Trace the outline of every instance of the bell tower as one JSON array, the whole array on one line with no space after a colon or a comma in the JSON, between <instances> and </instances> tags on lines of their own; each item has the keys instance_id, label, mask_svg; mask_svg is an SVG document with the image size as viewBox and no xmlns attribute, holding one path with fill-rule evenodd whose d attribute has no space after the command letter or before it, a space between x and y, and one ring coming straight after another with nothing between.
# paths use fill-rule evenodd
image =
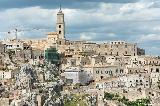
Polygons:
<instances>
[{"instance_id":1,"label":"bell tower","mask_svg":"<svg viewBox=\"0 0 160 106\"><path fill-rule=\"evenodd\" d=\"M61 4L60 7L58 14L57 12L57 17L56 30L59 38L61 39L65 39L65 27L64 14L61 9Z\"/></svg>"}]
</instances>

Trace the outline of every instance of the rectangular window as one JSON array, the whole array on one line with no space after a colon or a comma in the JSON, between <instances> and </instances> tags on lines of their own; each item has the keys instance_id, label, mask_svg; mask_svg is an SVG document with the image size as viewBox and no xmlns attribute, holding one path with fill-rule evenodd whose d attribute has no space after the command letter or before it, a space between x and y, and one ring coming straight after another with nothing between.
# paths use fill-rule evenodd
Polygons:
<instances>
[{"instance_id":1,"label":"rectangular window","mask_svg":"<svg viewBox=\"0 0 160 106\"><path fill-rule=\"evenodd\" d=\"M119 55L118 51L117 53L117 57Z\"/></svg>"},{"instance_id":2,"label":"rectangular window","mask_svg":"<svg viewBox=\"0 0 160 106\"><path fill-rule=\"evenodd\" d=\"M156 72L159 73L159 68L156 68Z\"/></svg>"}]
</instances>

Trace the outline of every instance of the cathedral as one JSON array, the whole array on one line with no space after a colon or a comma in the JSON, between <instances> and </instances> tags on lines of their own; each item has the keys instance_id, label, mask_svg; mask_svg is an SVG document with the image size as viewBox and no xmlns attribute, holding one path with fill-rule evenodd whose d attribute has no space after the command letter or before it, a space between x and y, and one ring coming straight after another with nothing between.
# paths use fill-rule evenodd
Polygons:
<instances>
[{"instance_id":1,"label":"cathedral","mask_svg":"<svg viewBox=\"0 0 160 106\"><path fill-rule=\"evenodd\" d=\"M144 55L145 53L146 52L142 49L138 48L136 42L135 44L124 42L126 41L112 41L108 43L98 44L93 42L83 41L71 41L66 39L65 36L65 21L64 14L60 8L57 14L56 31L57 32L49 32L47 35L47 44L46 48L53 47L57 48L58 52L61 53L65 54L67 57L71 57L78 56L78 58L80 54L91 55L91 54L98 55L103 55L128 56Z\"/></svg>"},{"instance_id":2,"label":"cathedral","mask_svg":"<svg viewBox=\"0 0 160 106\"><path fill-rule=\"evenodd\" d=\"M89 41L84 41L78 40L74 41L66 39L65 34L65 19L64 14L61 8L60 8L57 14L56 24L56 28L55 32L48 32L46 38L37 40L24 40L20 42L22 46L27 44L28 45L34 50L39 50L42 52L43 52L49 48L56 48L59 54L64 54L65 57L72 57L79 58L85 56L99 55L110 56L135 56L144 55L146 51L138 47L136 43L130 43L123 41L112 41L104 43L97 43ZM6 45L10 45L13 47L12 45L13 41L9 43L3 43Z\"/></svg>"},{"instance_id":3,"label":"cathedral","mask_svg":"<svg viewBox=\"0 0 160 106\"><path fill-rule=\"evenodd\" d=\"M48 35L47 38L48 42L52 45L52 44L56 44L58 40L65 40L65 25L64 14L61 9L61 7L59 11L57 14L56 30L56 32L51 32L46 35Z\"/></svg>"}]
</instances>

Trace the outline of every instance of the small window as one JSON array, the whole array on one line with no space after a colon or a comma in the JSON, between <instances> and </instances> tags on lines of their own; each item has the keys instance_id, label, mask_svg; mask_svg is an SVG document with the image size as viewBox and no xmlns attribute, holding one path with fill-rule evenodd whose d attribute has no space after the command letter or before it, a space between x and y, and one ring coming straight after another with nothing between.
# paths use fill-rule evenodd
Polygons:
<instances>
[{"instance_id":1,"label":"small window","mask_svg":"<svg viewBox=\"0 0 160 106\"><path fill-rule=\"evenodd\" d=\"M116 73L118 73L118 69L116 69Z\"/></svg>"},{"instance_id":2,"label":"small window","mask_svg":"<svg viewBox=\"0 0 160 106\"><path fill-rule=\"evenodd\" d=\"M101 76L101 79L103 79L103 76Z\"/></svg>"},{"instance_id":3,"label":"small window","mask_svg":"<svg viewBox=\"0 0 160 106\"><path fill-rule=\"evenodd\" d=\"M117 53L117 57L119 55L118 51Z\"/></svg>"},{"instance_id":4,"label":"small window","mask_svg":"<svg viewBox=\"0 0 160 106\"><path fill-rule=\"evenodd\" d=\"M59 31L59 34L61 34L61 31Z\"/></svg>"},{"instance_id":5,"label":"small window","mask_svg":"<svg viewBox=\"0 0 160 106\"><path fill-rule=\"evenodd\" d=\"M61 45L61 41L59 41L59 45Z\"/></svg>"},{"instance_id":6,"label":"small window","mask_svg":"<svg viewBox=\"0 0 160 106\"><path fill-rule=\"evenodd\" d=\"M110 75L112 75L112 71L110 69L109 74Z\"/></svg>"},{"instance_id":7,"label":"small window","mask_svg":"<svg viewBox=\"0 0 160 106\"><path fill-rule=\"evenodd\" d=\"M61 25L59 25L59 28L61 28Z\"/></svg>"},{"instance_id":8,"label":"small window","mask_svg":"<svg viewBox=\"0 0 160 106\"><path fill-rule=\"evenodd\" d=\"M156 72L159 73L159 68L156 68Z\"/></svg>"}]
</instances>

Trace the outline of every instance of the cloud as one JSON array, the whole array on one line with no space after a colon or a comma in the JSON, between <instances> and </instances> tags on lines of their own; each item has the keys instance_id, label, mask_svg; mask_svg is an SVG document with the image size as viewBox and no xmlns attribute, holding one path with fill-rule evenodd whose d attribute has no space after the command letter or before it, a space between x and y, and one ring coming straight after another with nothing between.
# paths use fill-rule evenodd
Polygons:
<instances>
[{"instance_id":1,"label":"cloud","mask_svg":"<svg viewBox=\"0 0 160 106\"><path fill-rule=\"evenodd\" d=\"M153 6L154 2L139 2L135 3L130 3L126 4L120 8L121 13L130 13L143 10L144 9L151 8L149 7Z\"/></svg>"},{"instance_id":2,"label":"cloud","mask_svg":"<svg viewBox=\"0 0 160 106\"><path fill-rule=\"evenodd\" d=\"M94 37L95 36L97 35L94 33L81 33L80 36L80 40L92 40Z\"/></svg>"},{"instance_id":3,"label":"cloud","mask_svg":"<svg viewBox=\"0 0 160 106\"><path fill-rule=\"evenodd\" d=\"M150 34L148 35L143 35L139 38L139 42L143 42L152 41L160 41L160 35L154 34Z\"/></svg>"},{"instance_id":4,"label":"cloud","mask_svg":"<svg viewBox=\"0 0 160 106\"><path fill-rule=\"evenodd\" d=\"M160 31L160 26L156 26L152 29L155 31Z\"/></svg>"},{"instance_id":5,"label":"cloud","mask_svg":"<svg viewBox=\"0 0 160 106\"><path fill-rule=\"evenodd\" d=\"M4 9L19 8L33 7L38 6L43 8L52 9L50 8L54 9L59 7L60 1L62 5L65 8L77 8L81 9L94 8L97 4L98 3L104 3L102 2L107 3L131 3L139 1L137 0L68 0L70 1L66 0L60 0L62 1L58 0L35 0L37 1L33 0L12 0L12 2L9 0L0 0L0 9Z\"/></svg>"},{"instance_id":6,"label":"cloud","mask_svg":"<svg viewBox=\"0 0 160 106\"><path fill-rule=\"evenodd\" d=\"M42 9L39 7L30 7L32 8L15 9L10 9L5 11L1 11L0 14L0 20L1 20L0 24L4 26L0 26L0 31L3 32L8 32L16 28L18 29L19 36L22 38L34 38L38 37L40 38L45 35L42 35L41 33L45 34L44 33L44 30L41 28L46 28L46 31L53 30L54 28L54 24L56 20L54 18L58 10ZM11 33L10 36L4 33L0 35L4 37L2 38L9 38L9 37L14 35L14 33ZM20 35L20 33L22 34L23 31L23 35L24 36Z\"/></svg>"}]
</instances>

